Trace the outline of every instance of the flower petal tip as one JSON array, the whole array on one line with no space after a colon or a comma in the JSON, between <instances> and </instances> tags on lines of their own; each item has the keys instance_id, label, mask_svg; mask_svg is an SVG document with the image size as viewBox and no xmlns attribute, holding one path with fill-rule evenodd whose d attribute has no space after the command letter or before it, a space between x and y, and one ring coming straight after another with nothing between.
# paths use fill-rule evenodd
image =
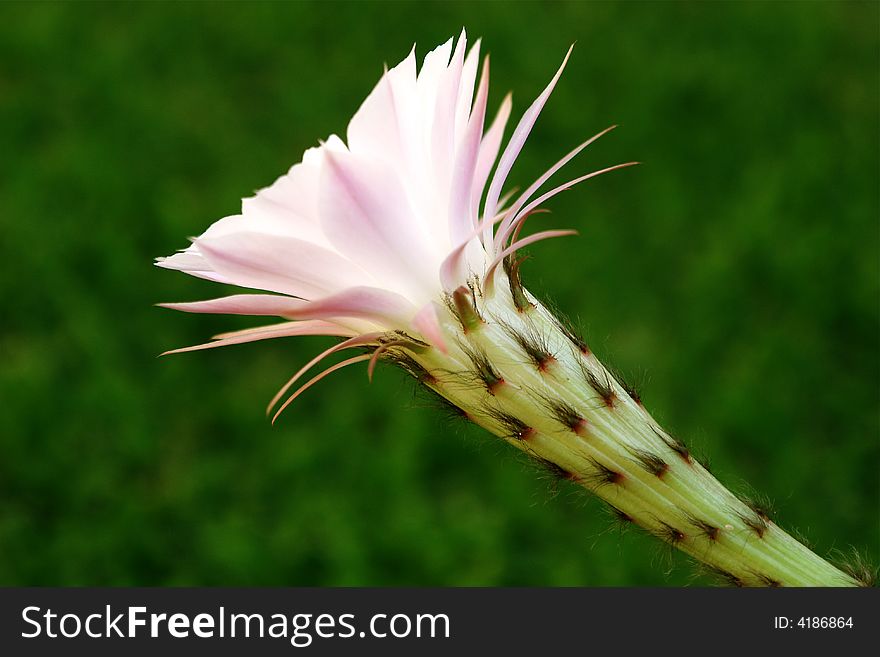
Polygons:
<instances>
[{"instance_id":1,"label":"flower petal tip","mask_svg":"<svg viewBox=\"0 0 880 657\"><path fill-rule=\"evenodd\" d=\"M433 301L422 307L412 320L412 325L432 344L440 350L443 354L447 354L448 350Z\"/></svg>"}]
</instances>

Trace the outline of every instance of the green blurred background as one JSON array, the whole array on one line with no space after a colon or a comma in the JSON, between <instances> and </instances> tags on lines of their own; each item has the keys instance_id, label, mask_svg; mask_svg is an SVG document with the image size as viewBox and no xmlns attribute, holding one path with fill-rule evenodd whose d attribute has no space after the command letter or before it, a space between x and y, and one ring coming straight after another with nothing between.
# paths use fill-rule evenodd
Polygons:
<instances>
[{"instance_id":1,"label":"green blurred background","mask_svg":"<svg viewBox=\"0 0 880 657\"><path fill-rule=\"evenodd\" d=\"M161 359L155 354L260 320L171 313L151 306L154 302L206 298L224 292L215 285L152 267L153 256L167 255L289 167L316 140L340 132L387 64L394 65L416 41L420 54L466 27L492 52L492 105L513 89L517 117L551 76L571 41L578 42L572 59L512 176L514 183L527 183L574 144L614 122L622 126L569 165L567 176L634 158L646 165L597 179L552 201L553 225L579 228L582 237L536 246L523 274L529 287L577 318L599 356L635 381L656 417L706 455L721 478L739 491L759 490L775 502L781 525L803 531L821 554L855 545L877 560L880 360L878 246L878 4L819 3L41 4L0 6L0 295L0 585L677 585L710 582L644 535L618 535L597 501L564 485L558 492L497 440L475 428L455 425L417 397L403 376L386 367L369 386L364 371L345 370L309 393L273 428L262 414L267 401L289 374L330 341L320 338L281 340Z\"/></svg>"}]
</instances>

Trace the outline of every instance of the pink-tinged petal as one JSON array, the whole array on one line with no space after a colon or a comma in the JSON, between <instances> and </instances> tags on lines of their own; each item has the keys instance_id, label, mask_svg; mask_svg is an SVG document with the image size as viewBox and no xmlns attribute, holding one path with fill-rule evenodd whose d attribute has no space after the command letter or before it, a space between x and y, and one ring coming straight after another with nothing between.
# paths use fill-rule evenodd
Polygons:
<instances>
[{"instance_id":1,"label":"pink-tinged petal","mask_svg":"<svg viewBox=\"0 0 880 657\"><path fill-rule=\"evenodd\" d=\"M433 120L430 124L431 130L431 155L429 161L433 169L437 201L448 198L445 192L449 187L455 158L455 116L465 52L466 36L463 29L448 65L442 73L436 87L436 98L434 103Z\"/></svg>"},{"instance_id":2,"label":"pink-tinged petal","mask_svg":"<svg viewBox=\"0 0 880 657\"><path fill-rule=\"evenodd\" d=\"M188 272L212 272L210 267L199 252L191 248L183 250L167 257L159 257L154 260L156 265L163 268Z\"/></svg>"},{"instance_id":3,"label":"pink-tinged petal","mask_svg":"<svg viewBox=\"0 0 880 657\"><path fill-rule=\"evenodd\" d=\"M309 302L279 295L240 294L214 299L194 302L164 303L157 304L158 306L184 312L268 316L287 316L291 313L296 312Z\"/></svg>"},{"instance_id":4,"label":"pink-tinged petal","mask_svg":"<svg viewBox=\"0 0 880 657\"><path fill-rule=\"evenodd\" d=\"M227 216L215 222L195 240L220 238L242 232L258 232L276 235L300 236L300 221L290 221L286 215L277 210L273 212L252 212L246 215L242 214ZM252 199L244 199L243 204L247 206Z\"/></svg>"},{"instance_id":5,"label":"pink-tinged petal","mask_svg":"<svg viewBox=\"0 0 880 657\"><path fill-rule=\"evenodd\" d=\"M450 38L447 42L427 53L418 74L416 87L420 98L420 103L423 117L431 119L435 110L437 97L441 82L449 64L452 48L453 38ZM424 125L431 126L433 121L427 120Z\"/></svg>"},{"instance_id":6,"label":"pink-tinged petal","mask_svg":"<svg viewBox=\"0 0 880 657\"><path fill-rule=\"evenodd\" d=\"M383 158L403 158L405 151L401 145L401 127L398 121L398 112L389 74L387 71L350 121L347 131L347 138L350 151L359 155L376 156Z\"/></svg>"},{"instance_id":7,"label":"pink-tinged petal","mask_svg":"<svg viewBox=\"0 0 880 657\"><path fill-rule=\"evenodd\" d=\"M505 97L489 129L485 134L482 139L473 181L471 204L471 215L474 219L479 216L479 206L488 177L497 158L507 121L510 115L512 106L512 96L508 93ZM490 230L483 238L483 244L491 245L492 234Z\"/></svg>"},{"instance_id":8,"label":"pink-tinged petal","mask_svg":"<svg viewBox=\"0 0 880 657\"><path fill-rule=\"evenodd\" d=\"M333 251L300 239L290 237L251 232L242 232L214 239L199 239L196 244L213 270L237 286L277 292L303 298L321 297L370 281L370 275L362 269Z\"/></svg>"},{"instance_id":9,"label":"pink-tinged petal","mask_svg":"<svg viewBox=\"0 0 880 657\"><path fill-rule=\"evenodd\" d=\"M465 266L468 261L465 257L467 250L471 247L478 249L481 256L486 257L481 244L471 241L486 230L491 231L491 227L505 218L503 213L492 217L485 217L479 223L457 246L450 251L441 264L440 269L440 281L444 290L450 292L463 283L470 272L465 270Z\"/></svg>"},{"instance_id":10,"label":"pink-tinged petal","mask_svg":"<svg viewBox=\"0 0 880 657\"><path fill-rule=\"evenodd\" d=\"M269 403L266 410L266 414L269 415L273 408L294 383L299 380L302 376L316 365L329 356L339 351L347 349L376 343L379 338L386 334L382 331L356 336L335 345L325 350L312 359L301 368L282 386Z\"/></svg>"},{"instance_id":11,"label":"pink-tinged petal","mask_svg":"<svg viewBox=\"0 0 880 657\"><path fill-rule=\"evenodd\" d=\"M496 233L495 240L495 251L500 250L510 233L511 224L515 221L516 215L522 207L543 184L555 173L589 145L618 126L612 125L584 142L568 153L551 167L521 194L510 208L505 219Z\"/></svg>"},{"instance_id":12,"label":"pink-tinged petal","mask_svg":"<svg viewBox=\"0 0 880 657\"><path fill-rule=\"evenodd\" d=\"M561 65L550 82L526 111L515 129L502 155L494 175L487 194L484 214L491 216L496 213L498 200L507 177L542 109L553 90L565 67L572 51L573 45L568 51Z\"/></svg>"},{"instance_id":13,"label":"pink-tinged petal","mask_svg":"<svg viewBox=\"0 0 880 657\"><path fill-rule=\"evenodd\" d=\"M587 180L612 171L637 165L640 162L628 162L609 167L589 173L569 181L543 194L527 205L520 211L510 224L510 228L513 229L513 240L515 241L519 231L519 227L526 216L532 213L542 203L563 191L565 191L578 184Z\"/></svg>"},{"instance_id":14,"label":"pink-tinged petal","mask_svg":"<svg viewBox=\"0 0 880 657\"><path fill-rule=\"evenodd\" d=\"M243 221L236 228L236 232L258 232L274 235L283 235L307 241L327 248L329 244L320 227L317 217L317 207L315 203L308 216L273 198L270 194L260 193L256 196L242 200ZM314 196L316 190L311 190L310 195Z\"/></svg>"},{"instance_id":15,"label":"pink-tinged petal","mask_svg":"<svg viewBox=\"0 0 880 657\"><path fill-rule=\"evenodd\" d=\"M535 215L542 214L551 214L550 210L546 208L535 208L524 214L520 214L513 229L512 237L510 239L510 244L514 243L519 239L519 235L527 219Z\"/></svg>"},{"instance_id":16,"label":"pink-tinged petal","mask_svg":"<svg viewBox=\"0 0 880 657\"><path fill-rule=\"evenodd\" d=\"M362 319L379 325L390 330L407 326L416 311L411 302L401 295L384 289L368 287L355 287L325 298L304 302L283 316L293 319L320 319L331 320L345 318Z\"/></svg>"},{"instance_id":17,"label":"pink-tinged petal","mask_svg":"<svg viewBox=\"0 0 880 657\"><path fill-rule=\"evenodd\" d=\"M261 189L253 196L242 200L242 214L246 216L251 229L282 234L298 234L300 230L308 230L314 225L316 217L316 189L320 168L320 164L323 160L322 147L307 150L313 154L308 163L302 162L295 165L285 174L279 177L269 186ZM257 222L260 226L252 225Z\"/></svg>"},{"instance_id":18,"label":"pink-tinged petal","mask_svg":"<svg viewBox=\"0 0 880 657\"><path fill-rule=\"evenodd\" d=\"M472 232L476 217L471 215L472 209L471 204L472 190L485 117L488 94L489 74L489 60L487 56L484 60L483 71L472 114L464 138L457 154L450 194L450 202L448 222L451 244L459 244Z\"/></svg>"},{"instance_id":19,"label":"pink-tinged petal","mask_svg":"<svg viewBox=\"0 0 880 657\"><path fill-rule=\"evenodd\" d=\"M229 281L219 274L213 271L208 263L200 253L192 247L167 257L160 257L155 259L155 265L162 268L184 272L193 276L216 282L225 283L229 284Z\"/></svg>"},{"instance_id":20,"label":"pink-tinged petal","mask_svg":"<svg viewBox=\"0 0 880 657\"><path fill-rule=\"evenodd\" d=\"M455 142L457 146L463 138L469 122L469 118L472 112L472 104L477 70L479 65L480 39L476 40L468 53L462 69L455 111ZM464 30L461 38L464 39Z\"/></svg>"},{"instance_id":21,"label":"pink-tinged petal","mask_svg":"<svg viewBox=\"0 0 880 657\"><path fill-rule=\"evenodd\" d=\"M327 155L321 183L319 202L323 228L330 241L340 253L373 274L376 280L386 288L398 290L414 299L431 295L436 285L437 257L427 246L425 227L414 220L415 216L400 181L394 172L377 161L361 160L351 154L335 153Z\"/></svg>"},{"instance_id":22,"label":"pink-tinged petal","mask_svg":"<svg viewBox=\"0 0 880 657\"><path fill-rule=\"evenodd\" d=\"M519 189L518 187L513 187L507 192L502 196L498 202L497 214L502 216L502 218L508 214L507 205L511 198L512 198L518 193Z\"/></svg>"},{"instance_id":23,"label":"pink-tinged petal","mask_svg":"<svg viewBox=\"0 0 880 657\"><path fill-rule=\"evenodd\" d=\"M414 317L411 322L412 326L429 342L439 349L445 355L448 351L435 307L434 302L429 302L422 307Z\"/></svg>"},{"instance_id":24,"label":"pink-tinged petal","mask_svg":"<svg viewBox=\"0 0 880 657\"><path fill-rule=\"evenodd\" d=\"M302 161L290 168L287 174L281 176L271 185L258 191L254 197L242 199L242 216L223 221L223 225L214 224L202 237L218 237L237 232L259 232L276 235L286 235L327 247L330 246L320 227L317 199L320 172L327 152L344 152L348 149L337 136L332 135L319 146L306 150Z\"/></svg>"},{"instance_id":25,"label":"pink-tinged petal","mask_svg":"<svg viewBox=\"0 0 880 657\"><path fill-rule=\"evenodd\" d=\"M186 249L166 258L156 258L156 265L164 268L180 270L195 276L225 283L229 283L226 279L215 272L199 251L197 245L193 244ZM286 230L284 226L252 218L247 220L243 215L232 215L220 219L209 226L200 237L193 240L219 237L246 230L264 232L270 232L274 234L285 234Z\"/></svg>"},{"instance_id":26,"label":"pink-tinged petal","mask_svg":"<svg viewBox=\"0 0 880 657\"><path fill-rule=\"evenodd\" d=\"M351 333L329 322L313 321L303 321L301 322L290 322L272 327L259 327L229 334L225 337L206 343L170 350L162 353L161 356L215 348L275 338L312 335L333 336L345 337Z\"/></svg>"},{"instance_id":27,"label":"pink-tinged petal","mask_svg":"<svg viewBox=\"0 0 880 657\"><path fill-rule=\"evenodd\" d=\"M369 381L372 382L372 380L375 368L381 356L390 349L401 346L408 346L412 347L413 342L405 339L401 339L399 340L393 340L379 345L373 352L370 359L367 372Z\"/></svg>"},{"instance_id":28,"label":"pink-tinged petal","mask_svg":"<svg viewBox=\"0 0 880 657\"><path fill-rule=\"evenodd\" d=\"M333 322L318 320L308 320L304 321L290 321L221 333L211 337L216 340L246 335L278 331L288 327L300 327L309 326L322 332L316 334L330 335L344 337L351 337L357 334L357 332L349 328Z\"/></svg>"},{"instance_id":29,"label":"pink-tinged petal","mask_svg":"<svg viewBox=\"0 0 880 657\"><path fill-rule=\"evenodd\" d=\"M449 139L444 141L441 135L451 129L452 111L448 109L448 91L450 68L449 64L453 40L449 39L446 43L427 53L420 69L415 87L416 92L410 105L407 132L408 159L393 168L401 180L413 211L410 221L421 225L429 244L441 244L447 239L448 231L446 216L448 204L448 190L452 167L452 145Z\"/></svg>"},{"instance_id":30,"label":"pink-tinged petal","mask_svg":"<svg viewBox=\"0 0 880 657\"><path fill-rule=\"evenodd\" d=\"M307 390L312 386L330 374L347 366L368 360L372 357L368 354L354 357L341 362L329 368L311 379L288 398L275 414L272 419L273 424L285 409L301 394Z\"/></svg>"},{"instance_id":31,"label":"pink-tinged petal","mask_svg":"<svg viewBox=\"0 0 880 657\"><path fill-rule=\"evenodd\" d=\"M578 231L572 230L549 230L533 234L514 243L497 255L488 268L484 277L484 289L487 296L492 294L494 282L494 273L496 269L506 257L514 253L518 250L528 245L544 240L563 236L576 235Z\"/></svg>"},{"instance_id":32,"label":"pink-tinged petal","mask_svg":"<svg viewBox=\"0 0 880 657\"><path fill-rule=\"evenodd\" d=\"M418 131L419 123L421 115L418 108L418 94L416 88L416 59L414 46L407 57L395 67L385 73L387 78L393 100L394 116L400 135L400 143L403 160L400 164L414 169L417 162L415 144L421 136ZM394 151L382 150L378 155L385 158L390 151L395 160L399 159Z\"/></svg>"},{"instance_id":33,"label":"pink-tinged petal","mask_svg":"<svg viewBox=\"0 0 880 657\"><path fill-rule=\"evenodd\" d=\"M450 292L458 287L461 283L467 279L468 273L465 266L467 262L465 255L468 248L471 242L464 241L449 253L442 263L440 269L440 278L442 287L445 291Z\"/></svg>"}]
</instances>

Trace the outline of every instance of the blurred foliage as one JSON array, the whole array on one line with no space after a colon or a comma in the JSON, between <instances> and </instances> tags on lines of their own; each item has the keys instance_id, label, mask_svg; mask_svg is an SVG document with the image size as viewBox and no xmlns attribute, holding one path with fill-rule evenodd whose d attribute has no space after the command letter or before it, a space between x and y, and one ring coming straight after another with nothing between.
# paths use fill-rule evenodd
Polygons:
<instances>
[{"instance_id":1,"label":"blurred foliage","mask_svg":"<svg viewBox=\"0 0 880 657\"><path fill-rule=\"evenodd\" d=\"M329 341L318 338L289 339L160 359L155 354L258 321L177 314L152 307L153 302L215 297L218 286L152 267L152 257L171 253L298 160L303 150L344 127L387 63L394 64L417 42L420 54L466 27L493 53L492 104L513 89L517 116L549 79L571 41L576 52L511 178L526 184L575 143L614 122L623 125L568 166L567 176L633 158L647 164L597 179L552 201L552 225L579 228L582 237L536 246L523 274L530 288L578 318L599 356L640 384L644 398L659 420L711 457L714 471L738 491L748 482L775 502L782 526L801 530L821 553L856 545L877 560L880 357L878 350L878 5L874 3L362 3L4 4L0 11L0 187L3 256L0 260L0 583L8 585L677 585L695 582L692 567L642 535L617 536L598 502L566 485L558 492L500 442L475 428L459 427L419 399L403 376L385 367L371 386L355 367L311 390L273 429L263 415L264 403L295 369Z\"/></svg>"}]
</instances>

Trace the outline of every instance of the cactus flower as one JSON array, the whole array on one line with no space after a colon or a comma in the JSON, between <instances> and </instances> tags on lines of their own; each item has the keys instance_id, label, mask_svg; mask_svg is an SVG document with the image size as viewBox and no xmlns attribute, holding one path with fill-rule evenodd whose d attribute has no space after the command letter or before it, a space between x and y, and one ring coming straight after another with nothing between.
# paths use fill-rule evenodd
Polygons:
<instances>
[{"instance_id":1,"label":"cactus flower","mask_svg":"<svg viewBox=\"0 0 880 657\"><path fill-rule=\"evenodd\" d=\"M157 262L158 266L260 292L162 306L188 312L275 316L283 321L217 336L212 342L166 352L174 353L297 335L334 335L341 340L300 368L269 404L273 420L296 398L326 376L343 367L363 362L370 377L379 359L396 364L467 417L518 448L555 475L586 487L604 500L621 520L637 525L707 565L732 583L750 586L856 585L858 580L819 557L778 527L761 508L741 501L717 481L678 440L660 427L635 396L597 359L582 339L521 285L517 252L536 241L573 234L572 230L551 229L525 234L522 227L557 193L601 174L635 164L630 162L591 172L540 192L552 176L610 127L573 149L519 194L503 194L512 167L565 66L568 54L546 87L525 111L502 150L503 134L512 108L508 95L491 121L487 121L489 57L480 62L479 42L467 51L465 33L428 53L418 72L415 51L384 74L348 124L345 140L334 135L309 150L286 174L242 203L241 213L218 220L184 250ZM352 348L357 354L314 374L315 368L327 357Z\"/></svg>"}]
</instances>

